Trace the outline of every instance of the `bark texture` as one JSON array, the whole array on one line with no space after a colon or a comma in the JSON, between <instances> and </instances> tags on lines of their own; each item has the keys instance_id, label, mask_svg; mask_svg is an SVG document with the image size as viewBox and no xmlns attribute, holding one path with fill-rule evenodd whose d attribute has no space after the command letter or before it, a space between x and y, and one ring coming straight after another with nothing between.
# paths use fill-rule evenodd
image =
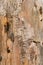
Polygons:
<instances>
[{"instance_id":1,"label":"bark texture","mask_svg":"<svg viewBox=\"0 0 43 65\"><path fill-rule=\"evenodd\" d=\"M0 65L43 65L43 0L0 0Z\"/></svg>"}]
</instances>

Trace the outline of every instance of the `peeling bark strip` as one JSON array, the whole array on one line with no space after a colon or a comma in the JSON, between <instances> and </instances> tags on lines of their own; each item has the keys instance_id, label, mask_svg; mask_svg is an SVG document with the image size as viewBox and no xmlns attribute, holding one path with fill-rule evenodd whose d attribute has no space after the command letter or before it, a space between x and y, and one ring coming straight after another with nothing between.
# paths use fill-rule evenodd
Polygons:
<instances>
[{"instance_id":1,"label":"peeling bark strip","mask_svg":"<svg viewBox=\"0 0 43 65\"><path fill-rule=\"evenodd\" d=\"M0 0L0 65L43 65L43 0Z\"/></svg>"}]
</instances>

